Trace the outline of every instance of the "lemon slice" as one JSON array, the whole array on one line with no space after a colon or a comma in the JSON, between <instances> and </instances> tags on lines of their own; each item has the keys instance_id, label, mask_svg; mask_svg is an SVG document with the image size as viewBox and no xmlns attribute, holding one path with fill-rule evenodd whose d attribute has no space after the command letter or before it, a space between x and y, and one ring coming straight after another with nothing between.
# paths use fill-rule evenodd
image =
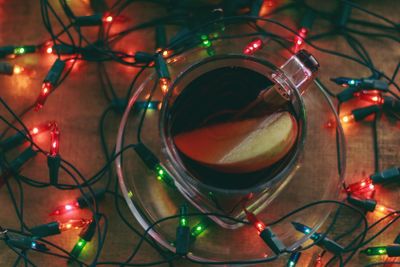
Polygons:
<instances>
[{"instance_id":1,"label":"lemon slice","mask_svg":"<svg viewBox=\"0 0 400 267\"><path fill-rule=\"evenodd\" d=\"M294 117L288 112L279 112L260 118L255 118L238 121L216 124L191 131L178 134L174 138L175 145L183 154L199 163L220 171L230 173L243 173L256 171L270 166L284 157L289 151L295 143L297 135L297 123Z\"/></svg>"}]
</instances>

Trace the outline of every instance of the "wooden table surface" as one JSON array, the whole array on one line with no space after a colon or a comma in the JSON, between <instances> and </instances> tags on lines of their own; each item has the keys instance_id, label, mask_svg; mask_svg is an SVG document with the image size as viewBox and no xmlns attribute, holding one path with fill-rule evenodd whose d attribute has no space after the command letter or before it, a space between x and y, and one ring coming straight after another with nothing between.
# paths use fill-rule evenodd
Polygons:
<instances>
[{"instance_id":1,"label":"wooden table surface","mask_svg":"<svg viewBox=\"0 0 400 267\"><path fill-rule=\"evenodd\" d=\"M98 132L100 115L108 103L100 87L96 63L79 62L62 86L49 98L42 112L30 112L22 119L28 127L47 120L56 120L62 129L61 150L62 156L74 164L84 175L89 176L102 167L105 161L102 152ZM14 1L0 0L0 45L17 44L38 44L50 38L42 24L39 1ZM37 53L17 58L11 61L25 66L35 72L30 76L0 76L0 96L18 113L35 101L41 86L42 80L56 56ZM345 128L347 144L347 163L346 178L348 182L356 181L373 172L374 167L371 122L364 122ZM24 221L31 226L40 224L49 220L48 214L55 205L68 201L79 195L78 191L62 191L52 188L40 189L24 186ZM112 199L107 197L101 204L101 210L109 217L109 231L101 259L108 260L122 261L127 258L138 239L117 216ZM378 126L378 140L380 151L379 165L381 169L400 165L400 122L383 117ZM384 39L360 38L361 42L367 47L376 67L390 76L400 59L400 48L398 43ZM328 83L329 78L338 76L361 77L370 75L367 69L339 58L325 55L318 58L322 67L321 80ZM137 70L128 68L112 62L106 64L117 92L120 96L124 95L133 76ZM150 51L153 47L153 30L146 30L132 34L118 46L133 51ZM19 224L7 190L4 186L0 191L0 226L7 228L18 228ZM399 23L400 1L379 1L358 1L366 7ZM151 3L139 3L129 7L130 23L134 24L164 14ZM46 157L38 156L24 167L23 174L45 181L48 174ZM383 204L399 209L400 192L398 185L377 188L376 196ZM341 37L330 37L319 42L320 46L344 52L355 55ZM30 258L39 266L63 266L68 265L65 260L29 252ZM106 136L110 149L115 142L120 115L110 114L106 124ZM65 233L48 239L70 251L77 239L77 234ZM1 242L0 247L0 266L12 266L17 256ZM375 245L391 243L400 230L397 223L372 243ZM137 257L137 262L157 260L159 256L146 244ZM72 8L80 15L91 14L87 1L68 1ZM361 266L380 259L371 259L356 255L348 266ZM88 261L93 255L95 242L91 243L80 258ZM329 9L336 1L313 1L318 3L318 7ZM125 203L120 202L123 210L134 226L140 227L130 215ZM369 20L375 19L355 10L353 16ZM314 266L308 262L312 256L306 256L298 266ZM4 108L0 107L0 115L12 119ZM10 182L17 197L18 187L12 178ZM37 142L45 146L47 141L44 136L38 138ZM322 30L326 23L314 26L315 31ZM190 266L188 262L179 262L178 266ZM94 36L96 30L90 29L86 33ZM60 12L58 1L52 0L56 8ZM62 175L61 181L70 181L66 175ZM342 89L336 86L329 86L337 92ZM125 25L117 25L115 31L122 29ZM89 216L88 211L79 211L84 216ZM339 223L345 226L348 221L344 219ZM6 126L1 122L0 131ZM267 266L278 266L277 262ZM369 215L371 221L377 218ZM395 81L400 82L400 74ZM345 105L344 110L351 108Z\"/></svg>"}]
</instances>

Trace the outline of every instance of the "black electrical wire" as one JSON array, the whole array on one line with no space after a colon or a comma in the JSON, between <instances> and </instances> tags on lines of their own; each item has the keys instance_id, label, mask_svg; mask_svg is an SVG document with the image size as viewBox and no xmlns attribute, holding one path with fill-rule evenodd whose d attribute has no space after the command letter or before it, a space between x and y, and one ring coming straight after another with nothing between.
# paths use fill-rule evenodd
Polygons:
<instances>
[{"instance_id":1,"label":"black electrical wire","mask_svg":"<svg viewBox=\"0 0 400 267\"><path fill-rule=\"evenodd\" d=\"M93 43L92 43L81 33L80 29L73 25L73 18L68 13L69 8L65 0L60 0L61 5L70 23L65 25L58 16L52 6L46 1L42 0L41 2L43 21L46 28L51 34L54 44L57 42L64 43L59 37L61 34L66 33L74 47L81 47L81 40L88 44L87 48L96 50L100 54L104 55L107 60L114 60L122 64L128 65L132 67L137 67L136 63L125 64L128 62L122 60L127 56L117 51L112 51L110 47L98 47ZM105 173L110 171L110 165L118 155L116 154L106 158L107 162L103 168L90 178L86 179L80 172L80 171L67 161L63 160L62 170L66 172L76 183L76 185L57 185L57 188L67 190L78 188L82 191L82 187L87 187L91 191L91 185L98 182L102 178ZM375 73L382 74L374 68L373 63L368 54L367 50L353 37L347 34L346 37L354 51L360 58L360 59L327 50L323 51L315 47L316 49L326 53L352 60L371 69ZM41 187L46 187L50 184L37 181L21 175L15 175L20 190L20 206L16 205L16 201L14 200L16 209L20 211L21 219L21 225L23 225L23 214L24 209L22 204L23 200L23 191L21 182L30 186ZM398 28L400 26L376 14L368 11L365 12L369 14L377 17L394 26L393 28L388 26L387 27L379 24L370 24L364 23L365 25L387 31ZM48 14L49 9L63 28L62 33L55 35L50 22ZM95 259L94 258L93 263L96 263L99 256L106 237L107 228L106 226L102 235L99 231L99 244ZM154 21L151 23L145 24L139 28L119 33L112 37L114 41L136 30L154 26L155 25ZM260 33L254 32L256 33L237 35L230 35L221 36L221 38L214 38L211 40L224 39L229 39L250 36L254 36ZM286 37L284 38L271 34L273 41L277 42L287 48L287 45L283 43L288 41ZM398 85L394 82L399 66L398 64L391 80L383 74L384 78L388 80L395 87L399 89ZM133 89L133 85L140 74L144 72L146 66L142 66L138 74L135 78L126 95L129 96ZM69 30L74 29L79 37L79 44L76 46ZM121 4L120 9L115 13L119 15L128 4L128 2L123 3L119 0L114 7ZM368 36L377 37L384 37L394 39L392 35L377 33L372 33ZM30 141L31 145L37 148L39 152L45 154L46 152L41 149L35 144L29 135L26 140ZM341 255L339 255L339 264L344 266L351 256L344 260ZM365 237L366 231L363 231L353 242L360 240L362 241ZM107 44L110 37L108 36L110 27L105 31L104 40ZM371 238L375 238L391 225L395 220L388 225ZM28 262L27 256L22 252L17 260L19 262L21 258ZM153 262L151 263L143 263L149 265L142 265L128 264L128 266L147 266L157 264L157 262ZM62 78L58 85L62 83L72 69L73 65ZM128 145L122 149L119 155L124 154L122 153L135 145ZM75 172L84 182L80 184L74 176ZM21 132L18 128L12 127L14 123L5 123L12 129ZM358 245L353 248L349 247L348 251L354 252L358 250ZM175 42L182 44L188 36L187 37L179 39ZM18 119L19 117L15 116L16 120L27 130L22 121ZM122 264L124 263L110 262L103 262L103 264ZM164 259L165 264L166 263L176 258L174 256L169 259ZM111 81L108 79L107 83L108 87L112 89ZM225 18L221 21L230 21L232 18ZM118 194L114 194L117 204L118 202ZM95 208L95 212L97 212L97 203L95 203L93 207ZM171 23L168 18L162 23ZM76 55L73 59L75 63L78 58ZM141 118L144 118L146 111L144 111ZM141 121L140 128L142 127L144 121ZM108 183L110 183L111 179L109 175ZM116 182L116 190L118 189L118 185ZM106 70L104 75L108 76ZM4 132L2 136L3 138L6 134ZM189 49L192 47L187 47L184 49ZM1 119L5 122L5 117ZM133 251L138 251L139 247ZM334 223L328 228L333 227ZM353 29L347 29L349 32ZM249 262L245 262L244 264L249 264ZM215 263L219 265L224 263ZM356 5L352 7L358 8ZM391 90L390 94L394 94ZM375 157L379 159L379 155ZM368 228L368 230L372 228L372 226ZM328 36L331 34L327 32ZM312 47L311 43L308 44ZM144 236L145 239L146 232Z\"/></svg>"}]
</instances>

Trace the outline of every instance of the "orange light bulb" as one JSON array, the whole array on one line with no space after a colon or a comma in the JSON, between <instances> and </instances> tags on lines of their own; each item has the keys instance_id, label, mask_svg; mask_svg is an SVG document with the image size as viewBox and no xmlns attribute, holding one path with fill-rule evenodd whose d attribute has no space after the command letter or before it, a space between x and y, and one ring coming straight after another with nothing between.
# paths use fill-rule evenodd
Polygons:
<instances>
[{"instance_id":1,"label":"orange light bulb","mask_svg":"<svg viewBox=\"0 0 400 267\"><path fill-rule=\"evenodd\" d=\"M18 65L14 65L13 72L13 74L21 74L24 70L24 68Z\"/></svg>"},{"instance_id":2,"label":"orange light bulb","mask_svg":"<svg viewBox=\"0 0 400 267\"><path fill-rule=\"evenodd\" d=\"M109 15L110 16L105 17L105 21L109 23L113 21L113 17Z\"/></svg>"}]
</instances>

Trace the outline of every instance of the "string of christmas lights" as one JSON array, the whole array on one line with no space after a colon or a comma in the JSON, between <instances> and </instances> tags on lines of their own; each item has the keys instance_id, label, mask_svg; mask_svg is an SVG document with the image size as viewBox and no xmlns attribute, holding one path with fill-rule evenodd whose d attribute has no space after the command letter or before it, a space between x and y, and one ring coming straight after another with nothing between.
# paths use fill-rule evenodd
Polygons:
<instances>
[{"instance_id":1,"label":"string of christmas lights","mask_svg":"<svg viewBox=\"0 0 400 267\"><path fill-rule=\"evenodd\" d=\"M41 1L43 22L52 39L39 45L5 46L0 48L0 57L10 59L30 53L56 54L57 58L44 79L35 106L36 111L43 109L46 101L54 90L59 87L71 71L77 59L98 62L112 60L130 67L155 67L159 80L159 88L165 94L171 82L168 67L168 59L195 46L202 46L212 57L214 40L223 40L221 23L231 23L232 18L213 15L213 21L203 24L200 32L193 29L167 43L164 26L154 22L147 23L148 27L156 27L156 47L154 52L137 51L134 56L124 52L112 50L111 44L123 36L144 27L140 25L111 35L109 29L114 23L124 21L120 13L130 3L123 1L110 9L106 9L89 16L75 16L66 1L60 1L64 12L71 24L64 24L48 1ZM44 244L35 240L40 237L51 235L73 228L83 228L76 244L70 253L60 250L55 245L51 248L58 250L72 261L76 261L86 244L93 239L97 230L98 256L104 243L97 202L104 198L108 188L93 189L91 186L100 181L107 172L111 173L111 164L117 155L108 155L105 167L90 178L85 177L59 154L60 142L60 129L56 121L28 129L14 112L10 112L24 129L20 130L2 117L3 122L17 133L0 141L1 155L5 159L5 152L12 150L27 141L31 145L14 160L1 162L2 172L0 187L6 183L8 191L12 194L8 179L12 176L19 182L40 187L51 185L57 188L78 188L82 195L74 201L55 208L51 216L67 215L74 210L88 207L93 214L93 219L70 219L65 222L54 222L28 229L21 220L21 227L33 235L28 235L24 232L12 234L2 230L0 236L12 249L31 250L38 252L48 252L47 239ZM222 216L218 214L188 214L186 206L182 206L180 214L162 219L154 224L142 234L136 232L141 238L131 257L122 264L134 266L132 260L144 241L148 242L165 260L151 263L147 265L168 263L187 254L191 244L209 227L213 226L207 216ZM373 73L379 73L381 77L355 79L349 78L333 78L334 83L347 86L345 90L337 95L338 101L343 102L353 98L369 101L372 105L366 108L357 108L347 115L341 116L341 123L360 121L381 109L392 112L400 112L400 103L396 94L392 94L392 99L388 95L390 85L400 90L394 81L397 72L390 78L375 68L364 49L359 47L354 49L358 57L353 57L325 50L329 54L345 57L371 69ZM286 41L286 47L295 51L306 45L318 50L319 47L310 42L307 37L315 20L321 17L321 13L307 7L297 32L281 24L291 34L291 41L287 42L287 37L273 36L265 37L265 32L257 32L258 37L245 46L243 53L250 56L267 45L270 40ZM393 209L389 209L373 202L351 196L364 190L373 191L378 183L393 181L400 177L398 167L372 175L356 183L344 186L355 206L367 203L366 210L375 211L387 211L394 221L400 215ZM176 237L176 255L170 257L146 238L147 233L158 223L179 218ZM39 152L47 157L49 172L49 183L43 183L22 177L19 172L23 165ZM156 158L141 142L125 149L133 148L140 156L149 169L155 171L157 179L174 188L173 179ZM253 214L247 213L248 221L257 229L260 236L271 249L278 255L286 252L285 247L270 229ZM337 256L349 252L352 245L343 247L326 237L326 233L315 233L309 238ZM348 25L351 7L368 12L354 4L344 1L337 26L349 31L354 31ZM398 245L365 248L362 252L368 255L381 255L398 256ZM0 62L0 73L9 75L25 73L27 69L18 65L12 65L8 62ZM34 136L50 130L50 151L44 151L35 143ZM234 18L252 21L258 16L263 5L262 1L254 1L248 16L239 15ZM81 27L100 27L101 38L95 41L91 41L79 31ZM67 172L75 184L59 184L58 173L60 168ZM49 19L50 14L57 18L63 30L55 35ZM389 39L397 38L390 31L398 29L398 25L386 19L392 25L381 32ZM154 108L153 100L150 98L136 105L139 111ZM287 266L296 266L301 255L299 251L292 253ZM200 222L189 228L189 218L200 215ZM99 262L97 256L90 265L116 264L114 262ZM22 258L26 263L30 261L25 253L18 253L18 261ZM353 240L363 240L370 227ZM263 16L255 19L281 25ZM306 234L312 229L301 224L302 232ZM17 213L22 214L16 202L12 202ZM116 100L112 85L108 84L109 90ZM72 36L73 30L79 37L77 43ZM70 44L60 38L67 34ZM267 262L277 259L272 256L263 262ZM118 191L114 190L113 195L118 199ZM210 24L214 26L212 31L207 28ZM320 264L322 260L318 258L315 265ZM196 38L189 42L191 34ZM352 251L356 251L362 247L354 247ZM245 261L237 264L254 263ZM172 18L167 24L179 18ZM220 31L214 31L216 24ZM203 264L216 264L207 262L199 262ZM368 23L361 22L366 28ZM344 262L351 260L350 255ZM314 36L313 41L319 39ZM103 227L106 229L106 220Z\"/></svg>"}]
</instances>

